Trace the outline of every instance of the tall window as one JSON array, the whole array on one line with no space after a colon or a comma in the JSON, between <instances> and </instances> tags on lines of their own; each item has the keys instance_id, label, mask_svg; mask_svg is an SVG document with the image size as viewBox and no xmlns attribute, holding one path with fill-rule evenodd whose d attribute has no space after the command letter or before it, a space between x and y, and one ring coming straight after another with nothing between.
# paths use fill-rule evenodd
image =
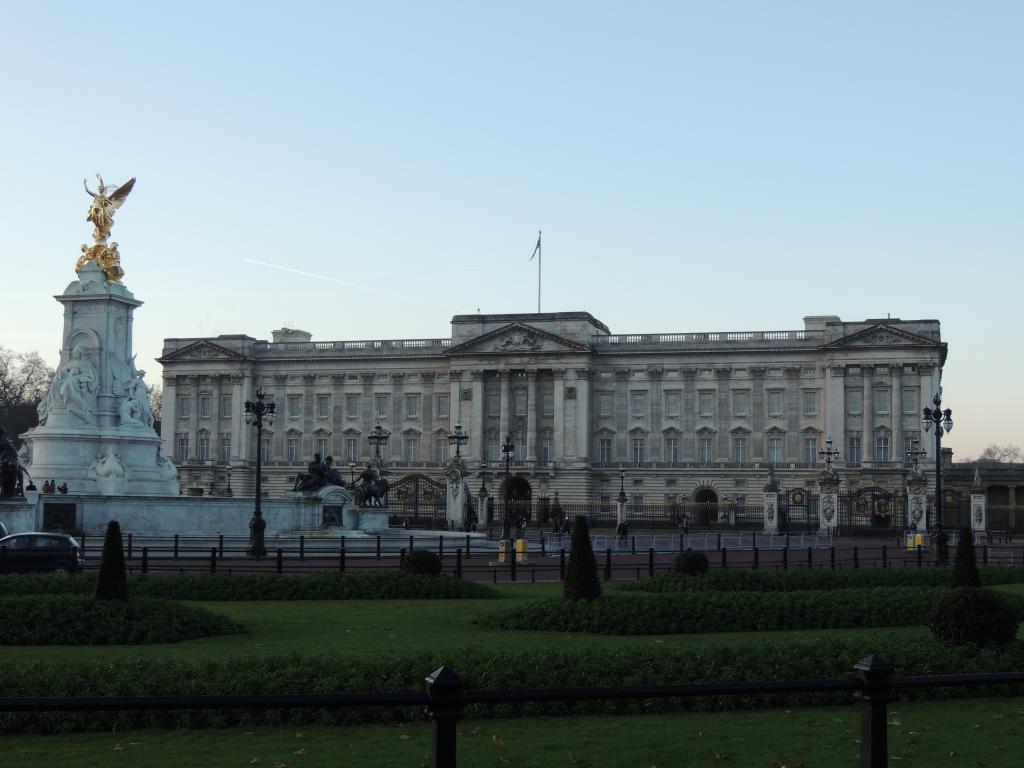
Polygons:
<instances>
[{"instance_id":1,"label":"tall window","mask_svg":"<svg viewBox=\"0 0 1024 768\"><path fill-rule=\"evenodd\" d=\"M902 413L909 414L917 415L919 411L918 389L902 389Z\"/></svg>"},{"instance_id":2,"label":"tall window","mask_svg":"<svg viewBox=\"0 0 1024 768\"><path fill-rule=\"evenodd\" d=\"M497 437L488 437L486 444L486 449L487 461L497 461L500 459L499 440Z\"/></svg>"},{"instance_id":3,"label":"tall window","mask_svg":"<svg viewBox=\"0 0 1024 768\"><path fill-rule=\"evenodd\" d=\"M435 449L436 461L442 464L448 461L448 455L449 445L446 438L438 438L435 442Z\"/></svg>"},{"instance_id":4,"label":"tall window","mask_svg":"<svg viewBox=\"0 0 1024 768\"><path fill-rule=\"evenodd\" d=\"M357 462L358 456L358 438L352 437L348 437L345 441L345 448L346 462L351 464Z\"/></svg>"},{"instance_id":5,"label":"tall window","mask_svg":"<svg viewBox=\"0 0 1024 768\"><path fill-rule=\"evenodd\" d=\"M418 459L418 438L414 437L407 437L404 442L404 456L406 463L415 463Z\"/></svg>"},{"instance_id":6,"label":"tall window","mask_svg":"<svg viewBox=\"0 0 1024 768\"><path fill-rule=\"evenodd\" d=\"M300 458L299 438L295 437L289 437L286 444L287 452L287 460L290 462L297 462Z\"/></svg>"},{"instance_id":7,"label":"tall window","mask_svg":"<svg viewBox=\"0 0 1024 768\"><path fill-rule=\"evenodd\" d=\"M223 462L229 462L231 458L231 438L230 434L222 434L220 440L220 460Z\"/></svg>"},{"instance_id":8,"label":"tall window","mask_svg":"<svg viewBox=\"0 0 1024 768\"><path fill-rule=\"evenodd\" d=\"M851 414L858 414L862 413L863 407L863 393L861 389L847 389L846 394L847 412Z\"/></svg>"},{"instance_id":9,"label":"tall window","mask_svg":"<svg viewBox=\"0 0 1024 768\"><path fill-rule=\"evenodd\" d=\"M634 463L643 463L645 460L645 440L642 438L634 438L632 441L632 459Z\"/></svg>"},{"instance_id":10,"label":"tall window","mask_svg":"<svg viewBox=\"0 0 1024 768\"><path fill-rule=\"evenodd\" d=\"M700 463L707 464L711 462L713 453L712 442L712 437L700 437L698 440L698 459Z\"/></svg>"},{"instance_id":11,"label":"tall window","mask_svg":"<svg viewBox=\"0 0 1024 768\"><path fill-rule=\"evenodd\" d=\"M916 440L917 446L920 450L920 438L918 433L912 432L906 432L903 437L903 453L900 459L905 462L912 463L912 459L908 456L908 452L912 450Z\"/></svg>"},{"instance_id":12,"label":"tall window","mask_svg":"<svg viewBox=\"0 0 1024 768\"><path fill-rule=\"evenodd\" d=\"M389 405L389 395L385 394L377 394L375 397L375 411L377 419L385 419L388 417Z\"/></svg>"},{"instance_id":13,"label":"tall window","mask_svg":"<svg viewBox=\"0 0 1024 768\"><path fill-rule=\"evenodd\" d=\"M437 417L442 418L447 418L449 415L449 394L436 395L436 407Z\"/></svg>"},{"instance_id":14,"label":"tall window","mask_svg":"<svg viewBox=\"0 0 1024 768\"><path fill-rule=\"evenodd\" d=\"M205 461L210 459L210 439L208 435L204 434L200 434L198 438L197 451L198 449L198 459Z\"/></svg>"},{"instance_id":15,"label":"tall window","mask_svg":"<svg viewBox=\"0 0 1024 768\"><path fill-rule=\"evenodd\" d=\"M665 393L665 416L671 418L678 418L680 414L680 393L677 391L670 391Z\"/></svg>"},{"instance_id":16,"label":"tall window","mask_svg":"<svg viewBox=\"0 0 1024 768\"><path fill-rule=\"evenodd\" d=\"M199 412L200 418L210 418L211 410L211 396L199 396Z\"/></svg>"},{"instance_id":17,"label":"tall window","mask_svg":"<svg viewBox=\"0 0 1024 768\"><path fill-rule=\"evenodd\" d=\"M781 416L783 413L783 392L779 390L772 390L767 393L767 415L772 416Z\"/></svg>"},{"instance_id":18,"label":"tall window","mask_svg":"<svg viewBox=\"0 0 1024 768\"><path fill-rule=\"evenodd\" d=\"M493 416L500 416L500 395L496 392L489 392L487 396L488 410L488 415Z\"/></svg>"},{"instance_id":19,"label":"tall window","mask_svg":"<svg viewBox=\"0 0 1024 768\"><path fill-rule=\"evenodd\" d=\"M701 417L712 417L714 414L714 392L700 392L698 396L698 412Z\"/></svg>"},{"instance_id":20,"label":"tall window","mask_svg":"<svg viewBox=\"0 0 1024 768\"><path fill-rule=\"evenodd\" d=\"M176 456L179 461L183 461L188 459L189 447L189 438L187 434L178 434L176 442Z\"/></svg>"},{"instance_id":21,"label":"tall window","mask_svg":"<svg viewBox=\"0 0 1024 768\"><path fill-rule=\"evenodd\" d=\"M744 437L733 437L733 459L735 463L742 464L747 462L747 439Z\"/></svg>"},{"instance_id":22,"label":"tall window","mask_svg":"<svg viewBox=\"0 0 1024 768\"><path fill-rule=\"evenodd\" d=\"M407 394L405 397L405 402L406 418L417 418L419 415L420 394Z\"/></svg>"},{"instance_id":23,"label":"tall window","mask_svg":"<svg viewBox=\"0 0 1024 768\"><path fill-rule=\"evenodd\" d=\"M802 406L803 416L812 417L818 414L818 391L803 391L802 396Z\"/></svg>"},{"instance_id":24,"label":"tall window","mask_svg":"<svg viewBox=\"0 0 1024 768\"><path fill-rule=\"evenodd\" d=\"M316 448L315 453L319 453L323 459L330 453L330 443L329 438L323 437L316 437Z\"/></svg>"},{"instance_id":25,"label":"tall window","mask_svg":"<svg viewBox=\"0 0 1024 768\"><path fill-rule=\"evenodd\" d=\"M601 438L599 441L599 463L608 464L612 462L612 440L608 438Z\"/></svg>"},{"instance_id":26,"label":"tall window","mask_svg":"<svg viewBox=\"0 0 1024 768\"><path fill-rule=\"evenodd\" d=\"M749 411L749 394L746 392L735 392L733 395L733 412L736 417L744 417L748 415Z\"/></svg>"},{"instance_id":27,"label":"tall window","mask_svg":"<svg viewBox=\"0 0 1024 768\"><path fill-rule=\"evenodd\" d=\"M325 394L320 394L316 396L316 400L317 418L329 418L330 414L330 396Z\"/></svg>"},{"instance_id":28,"label":"tall window","mask_svg":"<svg viewBox=\"0 0 1024 768\"><path fill-rule=\"evenodd\" d=\"M781 463L783 458L783 438L776 436L768 437L768 445L767 449L768 461L773 464Z\"/></svg>"},{"instance_id":29,"label":"tall window","mask_svg":"<svg viewBox=\"0 0 1024 768\"><path fill-rule=\"evenodd\" d=\"M260 444L261 460L268 463L271 459L271 441L270 437L260 437Z\"/></svg>"},{"instance_id":30,"label":"tall window","mask_svg":"<svg viewBox=\"0 0 1024 768\"><path fill-rule=\"evenodd\" d=\"M600 393L598 398L599 402L599 417L611 417L613 414L613 395L610 393Z\"/></svg>"},{"instance_id":31,"label":"tall window","mask_svg":"<svg viewBox=\"0 0 1024 768\"><path fill-rule=\"evenodd\" d=\"M232 419L232 395L221 395L220 400L220 419Z\"/></svg>"},{"instance_id":32,"label":"tall window","mask_svg":"<svg viewBox=\"0 0 1024 768\"><path fill-rule=\"evenodd\" d=\"M817 463L819 459L817 445L817 438L814 437L804 438L804 461L809 464L813 464Z\"/></svg>"},{"instance_id":33,"label":"tall window","mask_svg":"<svg viewBox=\"0 0 1024 768\"><path fill-rule=\"evenodd\" d=\"M874 397L874 409L875 413L880 415L890 413L891 406L890 403L890 399L891 395L890 390L885 389L875 390Z\"/></svg>"},{"instance_id":34,"label":"tall window","mask_svg":"<svg viewBox=\"0 0 1024 768\"><path fill-rule=\"evenodd\" d=\"M360 396L357 394L351 394L345 396L346 408L346 418L357 418L359 415L359 408Z\"/></svg>"},{"instance_id":35,"label":"tall window","mask_svg":"<svg viewBox=\"0 0 1024 768\"><path fill-rule=\"evenodd\" d=\"M178 419L186 419L190 418L190 410L191 401L189 396L180 396L178 399Z\"/></svg>"},{"instance_id":36,"label":"tall window","mask_svg":"<svg viewBox=\"0 0 1024 768\"><path fill-rule=\"evenodd\" d=\"M526 414L526 395L525 391L516 389L513 393L513 401L514 415L518 417L525 416Z\"/></svg>"},{"instance_id":37,"label":"tall window","mask_svg":"<svg viewBox=\"0 0 1024 768\"><path fill-rule=\"evenodd\" d=\"M542 395L542 412L544 416L554 416L554 392L544 392Z\"/></svg>"},{"instance_id":38,"label":"tall window","mask_svg":"<svg viewBox=\"0 0 1024 768\"><path fill-rule=\"evenodd\" d=\"M891 460L890 449L890 444L888 435L884 434L880 434L875 437L875 442L874 461L887 462Z\"/></svg>"},{"instance_id":39,"label":"tall window","mask_svg":"<svg viewBox=\"0 0 1024 768\"><path fill-rule=\"evenodd\" d=\"M679 459L679 443L678 438L665 438L665 459L668 463L673 464L678 463Z\"/></svg>"},{"instance_id":40,"label":"tall window","mask_svg":"<svg viewBox=\"0 0 1024 768\"><path fill-rule=\"evenodd\" d=\"M858 463L862 461L862 439L860 435L851 435L848 437L847 456L848 462Z\"/></svg>"},{"instance_id":41,"label":"tall window","mask_svg":"<svg viewBox=\"0 0 1024 768\"><path fill-rule=\"evenodd\" d=\"M551 462L553 459L552 446L552 442L550 438L542 438L542 461L547 462Z\"/></svg>"},{"instance_id":42,"label":"tall window","mask_svg":"<svg viewBox=\"0 0 1024 768\"><path fill-rule=\"evenodd\" d=\"M288 418L299 418L302 414L302 395L288 395L287 400Z\"/></svg>"},{"instance_id":43,"label":"tall window","mask_svg":"<svg viewBox=\"0 0 1024 768\"><path fill-rule=\"evenodd\" d=\"M646 393L632 393L631 398L631 402L632 416L639 419L646 418L647 412L647 397Z\"/></svg>"}]
</instances>

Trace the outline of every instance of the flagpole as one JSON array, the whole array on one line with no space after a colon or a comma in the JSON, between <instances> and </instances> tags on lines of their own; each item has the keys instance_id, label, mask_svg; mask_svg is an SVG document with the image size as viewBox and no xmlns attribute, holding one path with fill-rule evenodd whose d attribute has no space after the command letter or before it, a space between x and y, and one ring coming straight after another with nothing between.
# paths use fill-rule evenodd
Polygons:
<instances>
[{"instance_id":1,"label":"flagpole","mask_svg":"<svg viewBox=\"0 0 1024 768\"><path fill-rule=\"evenodd\" d=\"M537 247L538 255L538 314L541 314L541 278L542 270L541 265L542 259L541 236L541 232L539 229L538 234L538 243Z\"/></svg>"}]
</instances>

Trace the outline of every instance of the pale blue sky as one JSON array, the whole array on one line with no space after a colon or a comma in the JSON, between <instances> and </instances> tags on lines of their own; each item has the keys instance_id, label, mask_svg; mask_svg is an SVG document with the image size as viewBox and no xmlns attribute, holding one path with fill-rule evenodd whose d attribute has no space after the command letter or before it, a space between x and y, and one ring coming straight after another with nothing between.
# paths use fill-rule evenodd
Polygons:
<instances>
[{"instance_id":1,"label":"pale blue sky","mask_svg":"<svg viewBox=\"0 0 1024 768\"><path fill-rule=\"evenodd\" d=\"M135 314L136 349L152 380L163 337L242 333L264 338L287 321L323 339L439 337L455 313L535 311L537 264L528 262L539 227L544 233L544 311L588 309L616 332L794 329L808 316L939 318L950 349L944 392L957 424L947 443L964 459L991 442L1022 444L1020 319L1024 138L1024 5L1016 2L827 3L819 2L216 3L170 4L5 3L0 39L3 254L7 310L18 321L0 334L0 344L21 351L37 348L55 363L62 318L52 296L71 280L80 244L90 239L81 179L100 170L109 182L140 179L114 227L129 288L146 304ZM248 259L381 288L409 299L377 294L252 263Z\"/></svg>"}]
</instances>

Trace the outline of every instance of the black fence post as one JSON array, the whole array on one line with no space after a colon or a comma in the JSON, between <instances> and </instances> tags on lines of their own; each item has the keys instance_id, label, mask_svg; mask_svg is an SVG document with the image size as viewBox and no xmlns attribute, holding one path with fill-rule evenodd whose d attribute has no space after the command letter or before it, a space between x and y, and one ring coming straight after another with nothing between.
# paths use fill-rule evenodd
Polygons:
<instances>
[{"instance_id":1,"label":"black fence post","mask_svg":"<svg viewBox=\"0 0 1024 768\"><path fill-rule=\"evenodd\" d=\"M467 534L465 537L465 551L467 559L470 555L470 547L471 537Z\"/></svg>"},{"instance_id":2,"label":"black fence post","mask_svg":"<svg viewBox=\"0 0 1024 768\"><path fill-rule=\"evenodd\" d=\"M989 564L989 548L987 544L982 547L982 554L983 556L982 558L984 566Z\"/></svg>"},{"instance_id":3,"label":"black fence post","mask_svg":"<svg viewBox=\"0 0 1024 768\"><path fill-rule=\"evenodd\" d=\"M923 549L921 545L916 545L915 550L916 548L917 567L919 568L923 567Z\"/></svg>"},{"instance_id":4,"label":"black fence post","mask_svg":"<svg viewBox=\"0 0 1024 768\"><path fill-rule=\"evenodd\" d=\"M339 551L339 558L338 565L340 573L345 573L347 565L346 560L346 552L345 541L344 537L341 537L341 543Z\"/></svg>"},{"instance_id":5,"label":"black fence post","mask_svg":"<svg viewBox=\"0 0 1024 768\"><path fill-rule=\"evenodd\" d=\"M808 570L813 570L813 547L808 545L807 552L807 564Z\"/></svg>"},{"instance_id":6,"label":"black fence post","mask_svg":"<svg viewBox=\"0 0 1024 768\"><path fill-rule=\"evenodd\" d=\"M455 577L458 578L462 578L462 549L457 547L456 554Z\"/></svg>"},{"instance_id":7,"label":"black fence post","mask_svg":"<svg viewBox=\"0 0 1024 768\"><path fill-rule=\"evenodd\" d=\"M224 535L219 533L218 538L218 558L223 560L224 554Z\"/></svg>"},{"instance_id":8,"label":"black fence post","mask_svg":"<svg viewBox=\"0 0 1024 768\"><path fill-rule=\"evenodd\" d=\"M559 575L560 581L564 582L565 578L566 570L566 553L564 547L560 551L560 556Z\"/></svg>"},{"instance_id":9,"label":"black fence post","mask_svg":"<svg viewBox=\"0 0 1024 768\"><path fill-rule=\"evenodd\" d=\"M758 547L754 546L753 549L753 570L759 570L759 551Z\"/></svg>"},{"instance_id":10,"label":"black fence post","mask_svg":"<svg viewBox=\"0 0 1024 768\"><path fill-rule=\"evenodd\" d=\"M722 548L722 537L721 533L717 534L716 544L716 548L719 550L723 549Z\"/></svg>"},{"instance_id":11,"label":"black fence post","mask_svg":"<svg viewBox=\"0 0 1024 768\"><path fill-rule=\"evenodd\" d=\"M517 580L517 554L515 548L515 542L512 542L513 546L508 551L510 558L510 578L513 583Z\"/></svg>"},{"instance_id":12,"label":"black fence post","mask_svg":"<svg viewBox=\"0 0 1024 768\"><path fill-rule=\"evenodd\" d=\"M431 768L456 768L457 760L457 723L464 715L464 684L459 676L446 667L440 667L426 678L429 701L428 710L433 722L432 729L433 735Z\"/></svg>"},{"instance_id":13,"label":"black fence post","mask_svg":"<svg viewBox=\"0 0 1024 768\"><path fill-rule=\"evenodd\" d=\"M788 546L783 548L782 553L782 566L783 570L788 570L788 550L789 552Z\"/></svg>"},{"instance_id":14,"label":"black fence post","mask_svg":"<svg viewBox=\"0 0 1024 768\"><path fill-rule=\"evenodd\" d=\"M279 547L276 551L276 572L279 574L283 572L283 549Z\"/></svg>"},{"instance_id":15,"label":"black fence post","mask_svg":"<svg viewBox=\"0 0 1024 768\"><path fill-rule=\"evenodd\" d=\"M636 538L635 534L631 536L631 553L632 555L636 555Z\"/></svg>"},{"instance_id":16,"label":"black fence post","mask_svg":"<svg viewBox=\"0 0 1024 768\"><path fill-rule=\"evenodd\" d=\"M179 535L175 534L173 538L173 559L178 561L179 557Z\"/></svg>"},{"instance_id":17,"label":"black fence post","mask_svg":"<svg viewBox=\"0 0 1024 768\"><path fill-rule=\"evenodd\" d=\"M400 551L399 570L403 568L406 555L406 549L402 548Z\"/></svg>"},{"instance_id":18,"label":"black fence post","mask_svg":"<svg viewBox=\"0 0 1024 768\"><path fill-rule=\"evenodd\" d=\"M380 561L382 557L381 554L381 536L377 534L376 541L376 560Z\"/></svg>"},{"instance_id":19,"label":"black fence post","mask_svg":"<svg viewBox=\"0 0 1024 768\"><path fill-rule=\"evenodd\" d=\"M305 558L304 535L300 535L299 540L299 551L298 553L300 561L304 561Z\"/></svg>"},{"instance_id":20,"label":"black fence post","mask_svg":"<svg viewBox=\"0 0 1024 768\"><path fill-rule=\"evenodd\" d=\"M142 554L141 573L148 573L148 547L143 546L142 550Z\"/></svg>"},{"instance_id":21,"label":"black fence post","mask_svg":"<svg viewBox=\"0 0 1024 768\"><path fill-rule=\"evenodd\" d=\"M439 535L438 550L438 554L439 558L443 560L444 556L444 537L441 535Z\"/></svg>"},{"instance_id":22,"label":"black fence post","mask_svg":"<svg viewBox=\"0 0 1024 768\"><path fill-rule=\"evenodd\" d=\"M860 567L859 558L859 548L855 545L853 548L853 566L856 570Z\"/></svg>"},{"instance_id":23,"label":"black fence post","mask_svg":"<svg viewBox=\"0 0 1024 768\"><path fill-rule=\"evenodd\" d=\"M605 555L605 569L604 580L609 581L612 579L612 553L611 548L606 548Z\"/></svg>"},{"instance_id":24,"label":"black fence post","mask_svg":"<svg viewBox=\"0 0 1024 768\"><path fill-rule=\"evenodd\" d=\"M127 536L127 559L132 559L133 553L133 534L130 532Z\"/></svg>"},{"instance_id":25,"label":"black fence post","mask_svg":"<svg viewBox=\"0 0 1024 768\"><path fill-rule=\"evenodd\" d=\"M859 673L862 686L861 697L861 713L860 764L861 768L886 768L888 764L887 735L887 707L889 702L895 699L889 684L891 676L895 670L893 665L876 656L868 656L856 663L854 667Z\"/></svg>"},{"instance_id":26,"label":"black fence post","mask_svg":"<svg viewBox=\"0 0 1024 768\"><path fill-rule=\"evenodd\" d=\"M414 549L414 536L410 535L409 540L409 552L411 553Z\"/></svg>"},{"instance_id":27,"label":"black fence post","mask_svg":"<svg viewBox=\"0 0 1024 768\"><path fill-rule=\"evenodd\" d=\"M882 544L881 548L882 554L882 565L883 569L887 568L888 566L887 549L887 545Z\"/></svg>"},{"instance_id":28,"label":"black fence post","mask_svg":"<svg viewBox=\"0 0 1024 768\"><path fill-rule=\"evenodd\" d=\"M210 549L210 567L209 569L211 574L215 574L217 570L217 550L215 547Z\"/></svg>"},{"instance_id":29,"label":"black fence post","mask_svg":"<svg viewBox=\"0 0 1024 768\"><path fill-rule=\"evenodd\" d=\"M654 562L655 558L655 551L652 546L648 551L648 576L653 579L655 571L655 566Z\"/></svg>"},{"instance_id":30,"label":"black fence post","mask_svg":"<svg viewBox=\"0 0 1024 768\"><path fill-rule=\"evenodd\" d=\"M836 569L835 548L834 546L830 546L829 550L830 570L834 571Z\"/></svg>"}]
</instances>

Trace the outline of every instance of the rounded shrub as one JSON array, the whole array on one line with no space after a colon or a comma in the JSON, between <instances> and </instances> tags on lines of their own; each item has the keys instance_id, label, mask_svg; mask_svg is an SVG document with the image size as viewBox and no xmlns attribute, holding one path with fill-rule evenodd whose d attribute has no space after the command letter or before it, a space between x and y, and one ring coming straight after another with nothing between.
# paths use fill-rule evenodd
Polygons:
<instances>
[{"instance_id":1,"label":"rounded shrub","mask_svg":"<svg viewBox=\"0 0 1024 768\"><path fill-rule=\"evenodd\" d=\"M432 551L424 549L416 549L409 553L404 562L402 568L405 572L418 575L437 576L441 575L442 565L440 557Z\"/></svg>"},{"instance_id":2,"label":"rounded shrub","mask_svg":"<svg viewBox=\"0 0 1024 768\"><path fill-rule=\"evenodd\" d=\"M998 593L983 589L965 587L948 591L934 604L928 618L928 627L936 637L946 642L961 645L973 644L979 646L1006 644L1016 637L1018 625L1017 613L1008 600Z\"/></svg>"},{"instance_id":3,"label":"rounded shrub","mask_svg":"<svg viewBox=\"0 0 1024 768\"><path fill-rule=\"evenodd\" d=\"M701 552L689 549L677 555L674 565L674 571L678 573L682 573L693 576L702 576L709 570L709 561L705 554Z\"/></svg>"}]
</instances>

